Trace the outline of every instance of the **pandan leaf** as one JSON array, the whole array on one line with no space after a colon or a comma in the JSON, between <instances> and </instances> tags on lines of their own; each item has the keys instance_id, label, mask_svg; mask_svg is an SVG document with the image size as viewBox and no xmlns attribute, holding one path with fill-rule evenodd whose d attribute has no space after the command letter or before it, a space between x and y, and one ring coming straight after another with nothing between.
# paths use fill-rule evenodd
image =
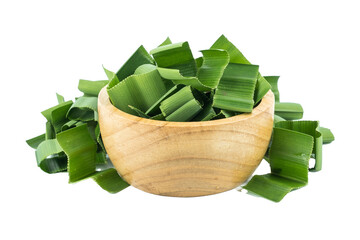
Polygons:
<instances>
[{"instance_id":1,"label":"pandan leaf","mask_svg":"<svg viewBox=\"0 0 360 240\"><path fill-rule=\"evenodd\" d=\"M257 78L258 70L258 66L254 65L236 64L230 63L226 68L218 86L215 92L213 106L225 110L241 112L251 112L253 108L254 103L253 96Z\"/></svg>"},{"instance_id":2,"label":"pandan leaf","mask_svg":"<svg viewBox=\"0 0 360 240\"><path fill-rule=\"evenodd\" d=\"M230 63L247 64L252 64L245 57L236 47L236 46L229 41L224 35L221 35L211 47L210 49L222 49L227 51L229 55L230 59ZM256 86L254 96L254 103L255 105L260 102L260 101L271 88L270 84L263 78L259 72L258 74L256 84Z\"/></svg>"},{"instance_id":3,"label":"pandan leaf","mask_svg":"<svg viewBox=\"0 0 360 240\"><path fill-rule=\"evenodd\" d=\"M278 202L288 193L294 189L296 189L306 185L308 180L308 171L309 161L312 151L313 151L314 141L313 137L307 134L287 129L274 127L273 136L269 154L269 158L271 169L271 174L261 175L254 176L243 188L255 194L276 202Z\"/></svg>"},{"instance_id":4,"label":"pandan leaf","mask_svg":"<svg viewBox=\"0 0 360 240\"><path fill-rule=\"evenodd\" d=\"M130 185L122 179L118 174L116 170L112 168L108 169L100 172L98 172L91 177L99 186L110 193L117 193L126 188Z\"/></svg>"},{"instance_id":5,"label":"pandan leaf","mask_svg":"<svg viewBox=\"0 0 360 240\"><path fill-rule=\"evenodd\" d=\"M56 139L50 139L44 141L39 144L36 150L36 158L38 166L45 172L50 173L54 173L61 172L67 169L67 160L66 155L63 154L63 150Z\"/></svg>"},{"instance_id":6,"label":"pandan leaf","mask_svg":"<svg viewBox=\"0 0 360 240\"><path fill-rule=\"evenodd\" d=\"M303 109L301 105L297 103L280 102L276 102L275 105L275 114L287 120L297 120L302 118L303 116Z\"/></svg>"},{"instance_id":7,"label":"pandan leaf","mask_svg":"<svg viewBox=\"0 0 360 240\"><path fill-rule=\"evenodd\" d=\"M128 107L130 105L144 112L145 112L157 102L162 96L166 94L168 90L172 87L167 81L162 79L157 69L156 68L152 70L144 73L131 75L119 83L115 86L107 90L113 105L119 109L125 112L137 115L136 111L135 111ZM146 70L150 70L147 67ZM143 68L140 72L143 72Z\"/></svg>"},{"instance_id":8,"label":"pandan leaf","mask_svg":"<svg viewBox=\"0 0 360 240\"><path fill-rule=\"evenodd\" d=\"M98 120L97 105L97 97L90 97L82 96L75 101L70 108L67 114L67 116L70 120L91 121L95 120L96 121Z\"/></svg>"},{"instance_id":9,"label":"pandan leaf","mask_svg":"<svg viewBox=\"0 0 360 240\"><path fill-rule=\"evenodd\" d=\"M57 140L62 149L68 157L68 162L69 182L71 183L79 181L92 175L95 171L96 156L97 146L90 134L87 125L83 125L76 127L57 134Z\"/></svg>"},{"instance_id":10,"label":"pandan leaf","mask_svg":"<svg viewBox=\"0 0 360 240\"><path fill-rule=\"evenodd\" d=\"M280 102L280 98L278 86L278 82L279 76L267 76L263 77L265 78L267 82L271 85L271 89L274 94L275 98L276 103L277 102Z\"/></svg>"},{"instance_id":11,"label":"pandan leaf","mask_svg":"<svg viewBox=\"0 0 360 240\"><path fill-rule=\"evenodd\" d=\"M80 91L89 96L93 96L97 97L101 89L106 86L109 82L108 80L91 81L87 80L80 79L79 81L78 88Z\"/></svg>"}]
</instances>

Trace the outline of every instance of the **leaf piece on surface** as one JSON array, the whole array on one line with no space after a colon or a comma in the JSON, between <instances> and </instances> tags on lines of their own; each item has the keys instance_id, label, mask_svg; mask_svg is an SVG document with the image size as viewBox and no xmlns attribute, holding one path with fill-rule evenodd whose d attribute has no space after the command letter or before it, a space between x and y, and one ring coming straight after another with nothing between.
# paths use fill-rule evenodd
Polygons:
<instances>
[{"instance_id":1,"label":"leaf piece on surface","mask_svg":"<svg viewBox=\"0 0 360 240\"><path fill-rule=\"evenodd\" d=\"M315 162L315 166L312 168L308 170L312 171L320 171L322 167L322 146L323 138L321 133L319 130L319 122L317 121L283 121L276 123L275 127L283 128L307 134L313 137L314 141L313 150L312 152L316 161Z\"/></svg>"},{"instance_id":2,"label":"leaf piece on surface","mask_svg":"<svg viewBox=\"0 0 360 240\"><path fill-rule=\"evenodd\" d=\"M110 193L117 193L126 188L130 185L122 179L114 168L110 168L103 171L99 172L98 172L91 177L99 186Z\"/></svg>"},{"instance_id":3,"label":"leaf piece on surface","mask_svg":"<svg viewBox=\"0 0 360 240\"><path fill-rule=\"evenodd\" d=\"M310 156L313 150L314 138L307 134L287 129L274 127L272 141L269 152L269 158L271 170L271 174L261 175L254 176L247 184L244 189L273 201L278 202L289 192L294 189L296 189L306 185L308 180L308 169Z\"/></svg>"}]
</instances>

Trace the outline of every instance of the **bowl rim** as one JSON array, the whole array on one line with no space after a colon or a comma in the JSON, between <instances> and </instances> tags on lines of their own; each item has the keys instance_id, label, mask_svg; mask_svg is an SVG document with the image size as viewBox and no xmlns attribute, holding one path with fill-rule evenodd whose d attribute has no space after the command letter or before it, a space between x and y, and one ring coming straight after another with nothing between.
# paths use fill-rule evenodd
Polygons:
<instances>
[{"instance_id":1,"label":"bowl rim","mask_svg":"<svg viewBox=\"0 0 360 240\"><path fill-rule=\"evenodd\" d=\"M253 110L251 113L245 113L226 118L206 121L186 122L164 121L144 118L127 113L117 108L111 104L107 90L107 85L100 90L98 97L98 109L103 107L107 109L117 115L128 120L140 123L147 125L159 126L180 127L190 127L213 126L220 125L242 121L247 120L256 116L262 113L267 113L269 108L274 107L275 101L273 92L270 90L266 93L260 102ZM274 112L272 111L271 115L273 116ZM101 117L99 116L99 121L101 121ZM100 115L100 110L98 114Z\"/></svg>"}]
</instances>

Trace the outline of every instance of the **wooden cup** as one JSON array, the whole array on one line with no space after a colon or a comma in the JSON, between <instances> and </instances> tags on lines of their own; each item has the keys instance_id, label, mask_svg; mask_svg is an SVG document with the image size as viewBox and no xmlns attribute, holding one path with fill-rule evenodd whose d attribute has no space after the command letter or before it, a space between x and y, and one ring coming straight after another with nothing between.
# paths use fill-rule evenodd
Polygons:
<instances>
[{"instance_id":1,"label":"wooden cup","mask_svg":"<svg viewBox=\"0 0 360 240\"><path fill-rule=\"evenodd\" d=\"M233 117L223 119L200 122L172 122L147 119L128 114L118 109L111 104L105 86L100 92L98 102L99 122L103 141L107 152L114 166L122 178L134 187L150 193L167 196L188 197L208 195L223 192L235 188L247 180L252 174L260 163L267 149L271 136L273 126L274 106L274 94L270 91L266 94L259 105L253 109L252 113L241 114Z\"/></svg>"}]
</instances>

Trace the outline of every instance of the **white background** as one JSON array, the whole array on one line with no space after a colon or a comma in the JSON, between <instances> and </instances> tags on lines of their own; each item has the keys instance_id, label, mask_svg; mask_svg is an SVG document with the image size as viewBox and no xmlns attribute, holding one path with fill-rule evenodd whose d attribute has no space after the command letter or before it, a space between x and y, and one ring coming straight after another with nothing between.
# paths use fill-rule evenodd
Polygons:
<instances>
[{"instance_id":1,"label":"white background","mask_svg":"<svg viewBox=\"0 0 360 240\"><path fill-rule=\"evenodd\" d=\"M0 15L1 149L0 239L246 239L339 239L359 239L359 150L358 105L360 53L359 48L359 8L356 1L260 1L122 1L40 1L36 0L28 1L5 0L0 2ZM324 146L323 171L310 174L308 187L291 193L280 203L275 203L234 190L212 196L193 198L171 198L152 195L130 187L114 196L100 189L91 179L69 186L66 174L49 175L41 171L36 165L34 151L25 144L25 140L44 132L44 119L39 112L56 104L55 92L63 94L67 100L80 95L77 89L78 79L100 80L105 78L101 64L115 72L139 45L143 44L149 51L169 36L175 42L188 40L194 52L208 48L221 34L225 34L245 55L252 63L260 65L262 75L280 75L281 101L301 102L305 111L304 119L319 120L323 126L331 128L336 136L336 141L330 145ZM267 172L269 168L263 163L257 173Z\"/></svg>"}]
</instances>

